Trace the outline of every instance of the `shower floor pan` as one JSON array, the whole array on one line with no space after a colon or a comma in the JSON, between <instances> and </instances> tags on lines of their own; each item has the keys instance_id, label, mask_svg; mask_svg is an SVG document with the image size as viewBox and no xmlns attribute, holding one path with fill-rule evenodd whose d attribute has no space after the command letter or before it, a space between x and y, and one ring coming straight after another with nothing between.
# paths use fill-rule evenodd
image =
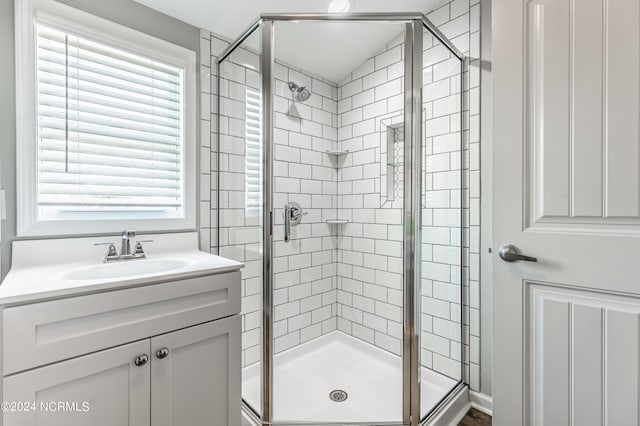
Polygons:
<instances>
[{"instance_id":1,"label":"shower floor pan","mask_svg":"<svg viewBox=\"0 0 640 426\"><path fill-rule=\"evenodd\" d=\"M274 421L325 422L400 422L402 418L402 371L401 358L337 330L276 355L274 361ZM455 380L428 369L421 368L421 407L423 416L433 408L457 384ZM260 406L260 371L258 363L243 370L243 397L254 409ZM349 397L339 403L331 398L331 393L337 390L344 391Z\"/></svg>"}]
</instances>

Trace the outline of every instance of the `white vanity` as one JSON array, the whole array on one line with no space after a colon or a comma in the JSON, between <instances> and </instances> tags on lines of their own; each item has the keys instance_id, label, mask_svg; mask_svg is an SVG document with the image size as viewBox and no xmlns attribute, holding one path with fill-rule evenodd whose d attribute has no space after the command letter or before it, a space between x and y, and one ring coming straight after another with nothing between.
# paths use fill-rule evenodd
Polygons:
<instances>
[{"instance_id":1,"label":"white vanity","mask_svg":"<svg viewBox=\"0 0 640 426\"><path fill-rule=\"evenodd\" d=\"M103 264L108 246L94 244L115 242L113 237L26 241L14 242L12 269L0 287L0 304L2 324L2 417L4 426L205 426L240 425L240 270L242 264L198 251L196 233L145 235L147 258Z\"/></svg>"}]
</instances>

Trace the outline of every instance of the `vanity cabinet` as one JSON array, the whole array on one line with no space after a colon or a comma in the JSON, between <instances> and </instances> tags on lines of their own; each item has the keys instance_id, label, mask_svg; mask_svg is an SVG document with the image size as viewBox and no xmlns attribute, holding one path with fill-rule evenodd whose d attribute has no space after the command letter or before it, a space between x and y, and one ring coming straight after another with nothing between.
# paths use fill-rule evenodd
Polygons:
<instances>
[{"instance_id":1,"label":"vanity cabinet","mask_svg":"<svg viewBox=\"0 0 640 426\"><path fill-rule=\"evenodd\" d=\"M151 364L151 425L156 426L198 425L225 426L240 425L239 415L241 410L240 383L240 316L229 318L159 336L151 339L151 350L153 357Z\"/></svg>"},{"instance_id":2,"label":"vanity cabinet","mask_svg":"<svg viewBox=\"0 0 640 426\"><path fill-rule=\"evenodd\" d=\"M3 368L2 399L16 405L3 407L3 426L232 426L240 424L241 401L240 386L240 347L241 331L239 270L231 273L215 275L11 307L3 308Z\"/></svg>"},{"instance_id":3,"label":"vanity cabinet","mask_svg":"<svg viewBox=\"0 0 640 426\"><path fill-rule=\"evenodd\" d=\"M149 353L150 341L146 340L125 345L3 378L3 400L17 406L3 409L3 426L105 426L150 425L151 365L135 366L134 359L141 354ZM57 407L58 402L69 403L74 406ZM83 406L84 401L90 403L89 407Z\"/></svg>"}]
</instances>

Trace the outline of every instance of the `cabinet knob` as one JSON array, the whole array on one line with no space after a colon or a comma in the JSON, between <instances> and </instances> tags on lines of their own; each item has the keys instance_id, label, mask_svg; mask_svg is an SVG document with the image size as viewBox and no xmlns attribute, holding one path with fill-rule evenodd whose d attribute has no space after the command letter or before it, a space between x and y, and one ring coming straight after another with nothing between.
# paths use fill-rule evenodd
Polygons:
<instances>
[{"instance_id":1,"label":"cabinet knob","mask_svg":"<svg viewBox=\"0 0 640 426\"><path fill-rule=\"evenodd\" d=\"M158 359L162 359L166 358L169 354L169 349L165 347L163 347L156 352L156 356Z\"/></svg>"},{"instance_id":2,"label":"cabinet knob","mask_svg":"<svg viewBox=\"0 0 640 426\"><path fill-rule=\"evenodd\" d=\"M148 355L144 354L137 356L134 361L134 364L137 366L141 366L145 365L148 361L149 359Z\"/></svg>"}]
</instances>

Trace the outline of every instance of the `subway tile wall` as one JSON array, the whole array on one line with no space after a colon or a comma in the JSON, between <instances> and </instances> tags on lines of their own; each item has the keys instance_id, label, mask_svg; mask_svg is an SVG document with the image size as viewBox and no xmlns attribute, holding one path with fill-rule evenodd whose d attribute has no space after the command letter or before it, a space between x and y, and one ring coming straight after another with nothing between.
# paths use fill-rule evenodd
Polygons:
<instances>
[{"instance_id":1,"label":"subway tile wall","mask_svg":"<svg viewBox=\"0 0 640 426\"><path fill-rule=\"evenodd\" d=\"M481 12L479 0L454 0L432 11L428 17L458 49L466 55L463 83L463 121L460 127L463 131L462 186L463 195L462 240L463 249L462 264L462 316L463 320L461 356L464 364L463 379L473 390L480 391L480 263L479 259L480 241L480 67L481 63L480 50L480 32ZM448 152L446 139L433 138L431 147L434 155ZM435 64L433 70L433 81L437 82ZM437 184L434 174L433 185ZM436 220L436 210L432 217ZM442 100L441 106L447 102ZM434 112L434 120L438 118ZM435 101L433 107L436 112Z\"/></svg>"},{"instance_id":2,"label":"subway tile wall","mask_svg":"<svg viewBox=\"0 0 640 426\"><path fill-rule=\"evenodd\" d=\"M479 97L479 31L479 3L457 0L435 9L428 16L460 50L472 59L462 67L443 46L428 33L424 35L423 104L425 122L424 133L423 229L422 266L421 359L423 365L451 377L461 378L460 361L464 361L464 378L477 390L479 386L479 356L478 249L479 223L478 158L479 110L475 103ZM351 221L345 228L338 249L338 329L396 354L401 354L402 324L402 201L386 195L387 164L402 160L401 152L393 158L386 151L386 126L403 122L403 44L400 38L391 42L379 53L352 72L339 86L339 149L350 151L339 172L338 206L341 217ZM461 70L464 70L464 89L469 91L461 117ZM470 171L461 172L462 156ZM460 153L461 135L465 149ZM402 179L402 168L395 175ZM471 305L463 308L463 301Z\"/></svg>"},{"instance_id":3,"label":"subway tile wall","mask_svg":"<svg viewBox=\"0 0 640 426\"><path fill-rule=\"evenodd\" d=\"M390 42L377 56L361 66L339 85L279 62L274 70L276 82L274 146L275 272L275 351L281 351L338 328L391 352L399 353L402 321L401 263L402 235L401 200L387 200L385 167L387 154L377 131L402 121L402 39ZM465 69L464 122L458 124L464 134L463 223L451 222L450 208L454 210L459 172L451 138L440 137L454 133L457 124L440 119L451 106L446 100L453 92L424 102L430 135L425 146L431 164L440 165L424 182L432 201L448 202L423 215L423 224L444 224L428 233L436 238L450 228L449 237L463 225L463 241L438 244L426 243L428 270L444 274L438 265L449 266L448 280L436 275L426 279L423 303L428 314L423 319L423 364L451 376L457 360L464 360L464 378L474 390L479 390L479 230L480 193L479 188L479 46L480 6L477 0L454 0L432 11L428 17L470 58ZM201 249L216 252L217 189L216 174L218 143L220 137L221 173L221 254L247 263L243 273L243 366L259 360L259 313L261 293L258 220L236 214L243 208L244 164L239 127L227 126L217 131L216 58L229 42L204 30L201 39L203 63L201 135L200 229ZM289 201L299 202L308 213L300 226L294 227L291 244L282 242L282 206ZM462 300L447 290L460 267L450 259L455 244L463 244L462 279L464 289ZM313 96L305 103L293 103L285 83L291 80L310 88ZM242 85L235 73L244 75L244 85L258 85L252 69L230 65L228 80ZM256 54L244 49L235 64L250 63L259 68ZM222 95L231 105L244 100L221 86ZM456 309L462 309L463 324L462 337L455 330ZM430 69L425 68L425 81L446 68L432 63ZM349 156L335 158L324 151L350 149ZM338 217L352 221L347 225L330 225L324 221ZM229 120L243 120L242 116L226 116ZM236 104L237 111L244 111L244 105Z\"/></svg>"},{"instance_id":4,"label":"subway tile wall","mask_svg":"<svg viewBox=\"0 0 640 426\"><path fill-rule=\"evenodd\" d=\"M274 69L275 88L274 109L275 118L274 135L274 318L274 349L276 354L336 329L336 246L335 229L325 221L336 216L337 169L327 151L335 151L337 143L337 88L335 84L297 68L277 62ZM284 205L289 202L297 202L304 212L301 224L291 227L291 240L284 242ZM290 81L311 90L311 97L303 103L293 101L291 92L286 84Z\"/></svg>"},{"instance_id":5,"label":"subway tile wall","mask_svg":"<svg viewBox=\"0 0 640 426\"><path fill-rule=\"evenodd\" d=\"M273 182L274 188L274 295L274 349L277 353L336 329L336 242L331 225L324 222L336 216L337 171L331 157L326 152L336 150L337 87L332 83L293 67L278 62L275 67ZM245 175L247 156L245 142L246 90L260 91L259 55L247 49L241 48L232 53L221 66L219 147L220 165L220 221L219 225L220 255L244 262L246 266L242 271L243 365L249 365L260 360L260 341L262 265L260 245L262 220L259 214L245 209ZM283 207L287 202L298 202L304 211L302 223L291 228L291 240L284 242ZM288 81L310 88L311 96L305 103L293 102Z\"/></svg>"},{"instance_id":6,"label":"subway tile wall","mask_svg":"<svg viewBox=\"0 0 640 426\"><path fill-rule=\"evenodd\" d=\"M402 162L401 156L386 152L387 125L401 124L404 120L404 33L383 47L378 54L364 62L339 84L338 129L338 149L348 151L339 170L338 210L341 217L350 221L342 227L338 250L338 267L337 310L339 330L398 355L402 354L403 284L403 236L402 199L393 197L395 193L383 195L383 190L386 186L387 156L390 162ZM402 179L403 174L401 169L392 177Z\"/></svg>"},{"instance_id":7,"label":"subway tile wall","mask_svg":"<svg viewBox=\"0 0 640 426\"><path fill-rule=\"evenodd\" d=\"M246 265L241 272L242 351L243 365L251 364L260 360L262 290L262 274L263 262L261 257L262 221L259 209L247 208L246 188L247 180L247 161L252 159L257 164L260 160L248 155L246 142L247 130L247 102L249 93L260 93L260 55L242 48L237 48L218 69L220 75L219 96L219 127L218 131L219 181L218 185L219 215L218 229L219 239L219 255L242 262Z\"/></svg>"}]
</instances>

